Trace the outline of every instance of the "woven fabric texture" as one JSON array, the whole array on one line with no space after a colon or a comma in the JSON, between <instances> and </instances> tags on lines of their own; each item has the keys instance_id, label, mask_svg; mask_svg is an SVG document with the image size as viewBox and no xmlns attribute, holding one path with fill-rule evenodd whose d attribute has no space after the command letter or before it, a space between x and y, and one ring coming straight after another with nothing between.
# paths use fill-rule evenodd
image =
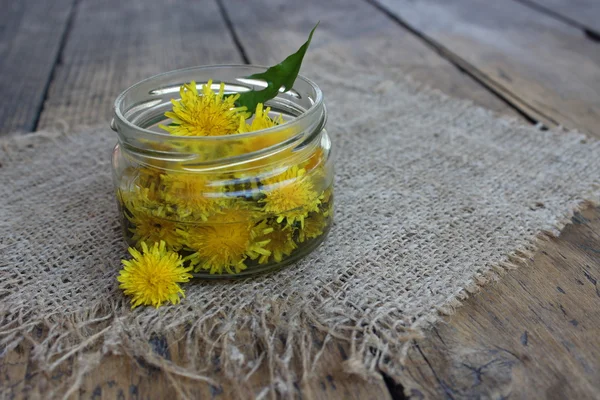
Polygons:
<instances>
[{"instance_id":1,"label":"woven fabric texture","mask_svg":"<svg viewBox=\"0 0 600 400\"><path fill-rule=\"evenodd\" d=\"M407 340L416 336L442 313L448 313L471 291L526 258L545 235L557 234L574 210L586 200L598 201L600 172L600 143L576 133L545 131L507 119L497 119L488 111L445 96L394 76L349 69L326 57L314 57L306 74L323 88L330 115L328 126L336 158L335 223L326 242L307 258L275 274L237 282L194 282L185 285L186 297L179 306L131 309L116 280L122 258L128 256L121 234L111 180L110 156L117 137L105 126L85 129L72 134L45 132L4 139L0 142L0 340L7 352L23 340L34 343L33 355L41 370L52 371L73 357L71 389L110 352L140 358L169 374L202 380L219 366L224 382L242 386L257 368L271 367L272 378L260 392L244 392L253 396L271 392L288 393L319 361L320 349L331 340L347 340L352 345L346 365L351 372L366 375L380 367L393 376L399 375ZM151 340L159 336L178 343L186 361L175 364L152 351Z\"/></svg>"}]
</instances>

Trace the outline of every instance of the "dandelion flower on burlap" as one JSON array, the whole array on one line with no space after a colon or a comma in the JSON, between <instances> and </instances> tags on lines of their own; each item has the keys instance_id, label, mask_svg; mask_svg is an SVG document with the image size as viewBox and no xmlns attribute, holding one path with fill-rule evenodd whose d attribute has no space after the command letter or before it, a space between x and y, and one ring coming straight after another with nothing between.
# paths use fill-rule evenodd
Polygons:
<instances>
[{"instance_id":1,"label":"dandelion flower on burlap","mask_svg":"<svg viewBox=\"0 0 600 400\"><path fill-rule=\"evenodd\" d=\"M245 118L249 116L245 111L245 107L235 107L235 101L239 98L239 94L226 96L224 92L225 84L221 83L217 94L211 89L212 79L202 86L202 94L198 93L196 82L185 83L180 89L181 100L171 100L173 107L173 111L164 114L173 121L171 126L160 125L160 128L175 136L209 136L236 134L239 127L240 116Z\"/></svg>"},{"instance_id":2,"label":"dandelion flower on burlap","mask_svg":"<svg viewBox=\"0 0 600 400\"><path fill-rule=\"evenodd\" d=\"M268 240L256 240L266 229L264 223L257 223L252 211L234 207L221 214L216 214L208 218L206 222L192 226L179 232L184 238L187 247L195 253L185 258L190 260L196 271L203 270L208 270L211 274L238 273L247 268L244 262L247 258L255 259L259 256L267 256L271 253L264 248Z\"/></svg>"},{"instance_id":3,"label":"dandelion flower on burlap","mask_svg":"<svg viewBox=\"0 0 600 400\"><path fill-rule=\"evenodd\" d=\"M293 239L293 231L291 227L279 224L275 224L266 230L264 235L259 240L268 240L268 243L263 247L271 253L271 256L265 255L261 255L258 262L261 264L267 263L271 258L276 262L281 262L285 256L289 256L297 247L297 246Z\"/></svg>"},{"instance_id":4,"label":"dandelion flower on burlap","mask_svg":"<svg viewBox=\"0 0 600 400\"><path fill-rule=\"evenodd\" d=\"M303 226L305 218L309 212L317 211L320 203L319 195L316 191L312 180L307 177L306 170L293 166L282 173L264 180L261 192L265 197L258 202L264 204L264 211L270 214L274 214L277 218L278 223L286 221L288 225L292 225L297 221Z\"/></svg>"},{"instance_id":5,"label":"dandelion flower on burlap","mask_svg":"<svg viewBox=\"0 0 600 400\"><path fill-rule=\"evenodd\" d=\"M134 259L128 260L122 260L123 267L117 279L120 283L119 287L124 290L125 295L131 296L132 309L140 305L150 305L157 308L167 301L176 304L180 302L180 295L185 297L185 293L178 283L188 282L192 276L189 272L192 267L184 268L181 256L174 252L167 250L165 242L160 240L160 243L154 243L150 249L145 242L141 243L142 251L140 252L134 248L129 248L129 252Z\"/></svg>"},{"instance_id":6,"label":"dandelion flower on burlap","mask_svg":"<svg viewBox=\"0 0 600 400\"><path fill-rule=\"evenodd\" d=\"M126 215L128 219L134 227L128 229L133 233L132 239L135 243L135 247L140 248L143 242L150 243L154 243L163 240L168 250L178 250L182 247L180 242L180 238L176 231L177 225L175 222L156 217L148 213L144 212L133 211L133 216Z\"/></svg>"}]
</instances>

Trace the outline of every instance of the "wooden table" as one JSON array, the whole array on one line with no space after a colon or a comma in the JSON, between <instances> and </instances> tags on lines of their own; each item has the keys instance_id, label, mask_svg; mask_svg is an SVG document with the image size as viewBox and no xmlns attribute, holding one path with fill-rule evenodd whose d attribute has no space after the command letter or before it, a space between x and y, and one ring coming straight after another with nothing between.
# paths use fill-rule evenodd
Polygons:
<instances>
[{"instance_id":1,"label":"wooden table","mask_svg":"<svg viewBox=\"0 0 600 400\"><path fill-rule=\"evenodd\" d=\"M322 20L311 49L327 46L342 58L372 68L395 68L437 89L529 123L572 128L600 139L600 0L316 0L294 1L272 0L168 0L24 0L15 2L3 1L0 17L0 133L56 128L69 129L83 124L108 123L113 98L124 88L155 73L193 65L220 63L275 63L298 47L317 20ZM317 375L298 384L296 395L311 398L405 398L405 392L412 398L545 398L568 399L600 398L600 209L590 206L575 216L559 238L549 240L530 258L529 266L516 269L470 298L452 316L446 317L423 339L412 344L402 378L395 383L384 374L368 381L346 374L339 368L347 349L345 342L331 344ZM100 399L127 398L174 398L183 382L170 380L149 367L112 355L87 377L73 397ZM29 359L29 348L19 348L0 359L0 385L6 398L43 398L46 389L59 386L63 378L61 371L46 377ZM225 399L239 396L228 388L192 382L194 397ZM177 344L159 337L153 345L157 353L177 361ZM252 378L257 388L266 377L258 373Z\"/></svg>"}]
</instances>

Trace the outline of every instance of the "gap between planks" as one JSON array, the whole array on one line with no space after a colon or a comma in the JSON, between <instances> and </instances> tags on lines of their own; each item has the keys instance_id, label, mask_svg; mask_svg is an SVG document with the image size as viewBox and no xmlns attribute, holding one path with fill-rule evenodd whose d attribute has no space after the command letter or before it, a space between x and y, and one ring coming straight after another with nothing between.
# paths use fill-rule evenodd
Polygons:
<instances>
[{"instance_id":1,"label":"gap between planks","mask_svg":"<svg viewBox=\"0 0 600 400\"><path fill-rule=\"evenodd\" d=\"M250 61L248 57L245 49L236 32L232 22L226 9L224 5L222 0L215 0L220 12L223 19L233 41L238 51L240 56L245 64L250 64Z\"/></svg>"},{"instance_id":2,"label":"gap between planks","mask_svg":"<svg viewBox=\"0 0 600 400\"><path fill-rule=\"evenodd\" d=\"M66 44L72 30L74 21L77 13L77 10L80 0L72 0L71 7L67 19L65 29L59 41L59 48L55 58L49 75L43 90L42 98L35 115L32 126L32 132L37 131L41 116L43 112L48 97L51 84L55 76L57 67L63 62L63 55Z\"/></svg>"},{"instance_id":3,"label":"gap between planks","mask_svg":"<svg viewBox=\"0 0 600 400\"><path fill-rule=\"evenodd\" d=\"M588 39L595 42L600 42L600 31L581 23L576 20L551 9L531 0L513 0L524 5L532 9L547 15L562 22L579 29L583 32L584 36Z\"/></svg>"},{"instance_id":4,"label":"gap between planks","mask_svg":"<svg viewBox=\"0 0 600 400\"><path fill-rule=\"evenodd\" d=\"M596 105L600 99L597 83L600 78L600 53L595 43L583 37L581 30L529 7L515 0L489 3L479 0L458 0L451 2L440 0L423 0L416 2L408 0L367 0L403 24L448 61L470 72L482 83L498 92L507 100L534 119L549 127L560 126L570 130L574 129L591 136L600 136L598 129L599 114ZM549 0L560 5L561 0ZM591 13L594 8L588 4Z\"/></svg>"},{"instance_id":5,"label":"gap between planks","mask_svg":"<svg viewBox=\"0 0 600 400\"><path fill-rule=\"evenodd\" d=\"M380 4L375 0L364 0L381 12L397 24L415 36L461 72L467 75L489 92L501 100L526 120L533 125L542 124L541 129L547 129L547 125L552 126L556 126L560 125L556 120L542 112L532 105L525 102L518 96L492 79L483 72L444 46L415 28Z\"/></svg>"}]
</instances>

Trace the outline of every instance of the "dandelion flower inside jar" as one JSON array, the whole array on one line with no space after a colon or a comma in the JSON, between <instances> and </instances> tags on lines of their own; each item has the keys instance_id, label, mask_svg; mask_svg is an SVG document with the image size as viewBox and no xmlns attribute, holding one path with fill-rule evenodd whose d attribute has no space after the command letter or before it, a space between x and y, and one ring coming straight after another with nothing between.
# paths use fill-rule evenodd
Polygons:
<instances>
[{"instance_id":1,"label":"dandelion flower inside jar","mask_svg":"<svg viewBox=\"0 0 600 400\"><path fill-rule=\"evenodd\" d=\"M196 277L241 277L274 270L305 256L322 242L332 222L333 200L333 167L330 155L331 144L325 128L326 113L321 90L310 80L298 75L291 90L277 92L276 96L252 109L239 105L240 93L265 90L265 80L248 78L265 72L265 68L252 66L208 66L168 72L145 80L124 91L116 100L112 128L118 132L118 141L113 154L113 176L125 238L132 247L151 246L162 241L167 251L177 252Z\"/></svg>"}]
</instances>

